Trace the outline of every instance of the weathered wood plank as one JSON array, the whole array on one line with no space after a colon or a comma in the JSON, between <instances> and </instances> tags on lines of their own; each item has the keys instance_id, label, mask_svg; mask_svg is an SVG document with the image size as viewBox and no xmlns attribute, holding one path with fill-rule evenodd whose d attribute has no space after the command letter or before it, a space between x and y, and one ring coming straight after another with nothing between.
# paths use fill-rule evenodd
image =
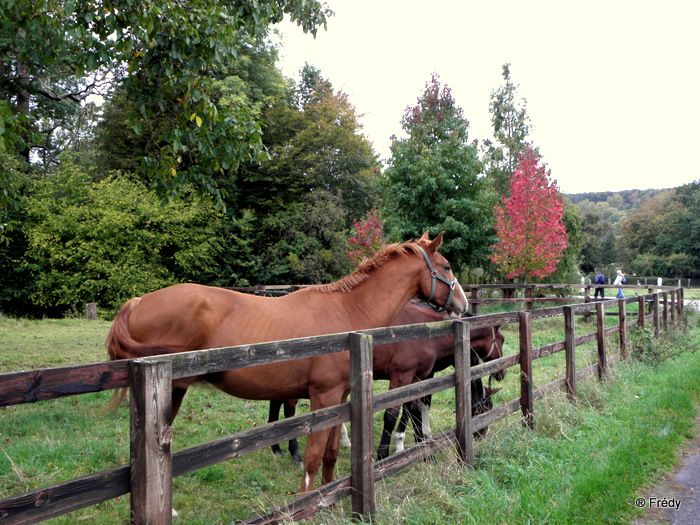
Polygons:
<instances>
[{"instance_id":1,"label":"weathered wood plank","mask_svg":"<svg viewBox=\"0 0 700 525\"><path fill-rule=\"evenodd\" d=\"M620 353L623 360L627 358L627 348L628 332L627 330L630 323L627 322L627 312L626 307L627 303L623 300L619 300L619 323L618 327L619 335L619 343ZM642 308L643 311L643 305Z\"/></svg>"},{"instance_id":2,"label":"weathered wood plank","mask_svg":"<svg viewBox=\"0 0 700 525\"><path fill-rule=\"evenodd\" d=\"M243 431L201 444L190 446L173 453L173 476L177 477L211 465L247 454L293 438L298 437L329 428L350 420L350 403L344 404L326 408Z\"/></svg>"},{"instance_id":3,"label":"weathered wood plank","mask_svg":"<svg viewBox=\"0 0 700 525\"><path fill-rule=\"evenodd\" d=\"M605 311L602 303L597 303L596 307L597 349L598 353L599 373L600 371L599 379L603 380L607 370L606 358L605 335Z\"/></svg>"},{"instance_id":4,"label":"weathered wood plank","mask_svg":"<svg viewBox=\"0 0 700 525\"><path fill-rule=\"evenodd\" d=\"M144 361L136 359L130 363L130 373L131 379L130 430L131 525L170 525L172 521L172 370L171 363L167 361Z\"/></svg>"},{"instance_id":5,"label":"weathered wood plank","mask_svg":"<svg viewBox=\"0 0 700 525\"><path fill-rule=\"evenodd\" d=\"M471 418L471 408L472 404L471 393L470 338L470 329L466 323L455 322L453 343L455 363L455 381L454 385L455 397L456 431L457 452L458 458L463 464L473 468L474 459L472 441Z\"/></svg>"},{"instance_id":6,"label":"weathered wood plank","mask_svg":"<svg viewBox=\"0 0 700 525\"><path fill-rule=\"evenodd\" d=\"M128 362L122 361L115 361L65 367L38 369L27 371L0 374L0 406L6 406L48 400L66 396L96 392L128 386Z\"/></svg>"},{"instance_id":7,"label":"weathered wood plank","mask_svg":"<svg viewBox=\"0 0 700 525\"><path fill-rule=\"evenodd\" d=\"M130 492L129 466L125 465L67 481L0 500L0 524L27 525L46 520L118 497Z\"/></svg>"},{"instance_id":8,"label":"weathered wood plank","mask_svg":"<svg viewBox=\"0 0 700 525\"><path fill-rule=\"evenodd\" d=\"M375 512L374 483L373 413L372 408L373 403L372 336L365 334L351 334L350 338L351 414L352 442L351 483L352 490L351 497L352 513L355 519L371 520Z\"/></svg>"},{"instance_id":9,"label":"weathered wood plank","mask_svg":"<svg viewBox=\"0 0 700 525\"><path fill-rule=\"evenodd\" d=\"M528 312L520 312L519 333L520 363L520 385L521 389L520 404L522 412L523 424L528 428L533 429L533 412L534 408L533 389L532 358L531 354L532 348L531 319L531 314Z\"/></svg>"},{"instance_id":10,"label":"weathered wood plank","mask_svg":"<svg viewBox=\"0 0 700 525\"><path fill-rule=\"evenodd\" d=\"M566 370L567 386L567 395L572 399L576 399L576 378L575 374L576 368L576 362L575 353L576 345L575 326L574 309L570 306L564 306L565 333Z\"/></svg>"}]
</instances>

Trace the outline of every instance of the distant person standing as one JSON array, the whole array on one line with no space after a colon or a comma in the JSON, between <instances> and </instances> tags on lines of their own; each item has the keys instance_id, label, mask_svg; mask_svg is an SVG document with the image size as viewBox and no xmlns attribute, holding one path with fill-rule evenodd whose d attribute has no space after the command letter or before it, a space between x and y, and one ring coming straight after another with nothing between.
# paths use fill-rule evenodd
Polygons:
<instances>
[{"instance_id":1,"label":"distant person standing","mask_svg":"<svg viewBox=\"0 0 700 525\"><path fill-rule=\"evenodd\" d=\"M624 274L620 271L622 270L617 270L617 275L613 284L614 285L622 285L626 284L626 280ZM625 298L622 288L620 287L616 296L618 298Z\"/></svg>"},{"instance_id":2,"label":"distant person standing","mask_svg":"<svg viewBox=\"0 0 700 525\"><path fill-rule=\"evenodd\" d=\"M594 280L595 284L599 284L604 285L605 283L605 276L599 271L598 271ZM596 287L595 290L594 299L598 299L599 293L601 299L604 299L604 288L602 287Z\"/></svg>"}]
</instances>

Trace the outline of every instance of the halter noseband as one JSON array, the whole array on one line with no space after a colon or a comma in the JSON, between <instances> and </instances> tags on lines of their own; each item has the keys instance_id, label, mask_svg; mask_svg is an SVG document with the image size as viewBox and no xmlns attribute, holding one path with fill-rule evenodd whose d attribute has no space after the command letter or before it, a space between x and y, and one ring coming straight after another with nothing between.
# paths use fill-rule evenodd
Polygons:
<instances>
[{"instance_id":1,"label":"halter noseband","mask_svg":"<svg viewBox=\"0 0 700 525\"><path fill-rule=\"evenodd\" d=\"M431 292L427 302L431 302L434 296L436 285L436 280L440 280L448 286L450 290L445 306L439 307L435 304L434 308L435 311L440 312L447 310L451 303L453 297L455 286L457 283L457 278L451 281L440 275L438 273L433 266L427 254L423 248L419 246L418 248L422 254L429 269L432 278L431 285Z\"/></svg>"}]
</instances>

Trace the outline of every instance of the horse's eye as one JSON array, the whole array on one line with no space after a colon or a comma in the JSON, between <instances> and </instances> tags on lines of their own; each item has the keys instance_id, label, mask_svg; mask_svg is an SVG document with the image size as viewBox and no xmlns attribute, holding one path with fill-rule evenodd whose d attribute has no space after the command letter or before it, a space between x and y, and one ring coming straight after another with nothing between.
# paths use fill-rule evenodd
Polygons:
<instances>
[{"instance_id":1,"label":"horse's eye","mask_svg":"<svg viewBox=\"0 0 700 525\"><path fill-rule=\"evenodd\" d=\"M451 268L450 266L446 266L445 269L445 271L449 272L450 270L451 272Z\"/></svg>"}]
</instances>

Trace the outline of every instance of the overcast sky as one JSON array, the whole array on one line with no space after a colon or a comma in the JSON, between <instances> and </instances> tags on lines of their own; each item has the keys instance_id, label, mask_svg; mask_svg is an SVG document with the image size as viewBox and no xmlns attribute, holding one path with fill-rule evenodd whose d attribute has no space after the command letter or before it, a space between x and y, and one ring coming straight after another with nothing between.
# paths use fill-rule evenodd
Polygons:
<instances>
[{"instance_id":1,"label":"overcast sky","mask_svg":"<svg viewBox=\"0 0 700 525\"><path fill-rule=\"evenodd\" d=\"M288 23L277 25L283 35L281 68L286 76L296 78L305 61L318 68L336 89L344 90L362 118L365 134L383 160L389 157L390 135L402 135L400 120L407 106L415 105L434 71L452 91L452 95L470 122L470 139L490 139L492 130L488 110L491 91L503 85L502 64L511 63L511 79L526 102L533 129L529 139L538 147L563 193L675 187L700 179L697 160L700 147L700 2L696 0L567 2L559 0L543 1L397 0L327 0L335 15L329 19L327 31L320 30L316 39Z\"/></svg>"}]
</instances>

